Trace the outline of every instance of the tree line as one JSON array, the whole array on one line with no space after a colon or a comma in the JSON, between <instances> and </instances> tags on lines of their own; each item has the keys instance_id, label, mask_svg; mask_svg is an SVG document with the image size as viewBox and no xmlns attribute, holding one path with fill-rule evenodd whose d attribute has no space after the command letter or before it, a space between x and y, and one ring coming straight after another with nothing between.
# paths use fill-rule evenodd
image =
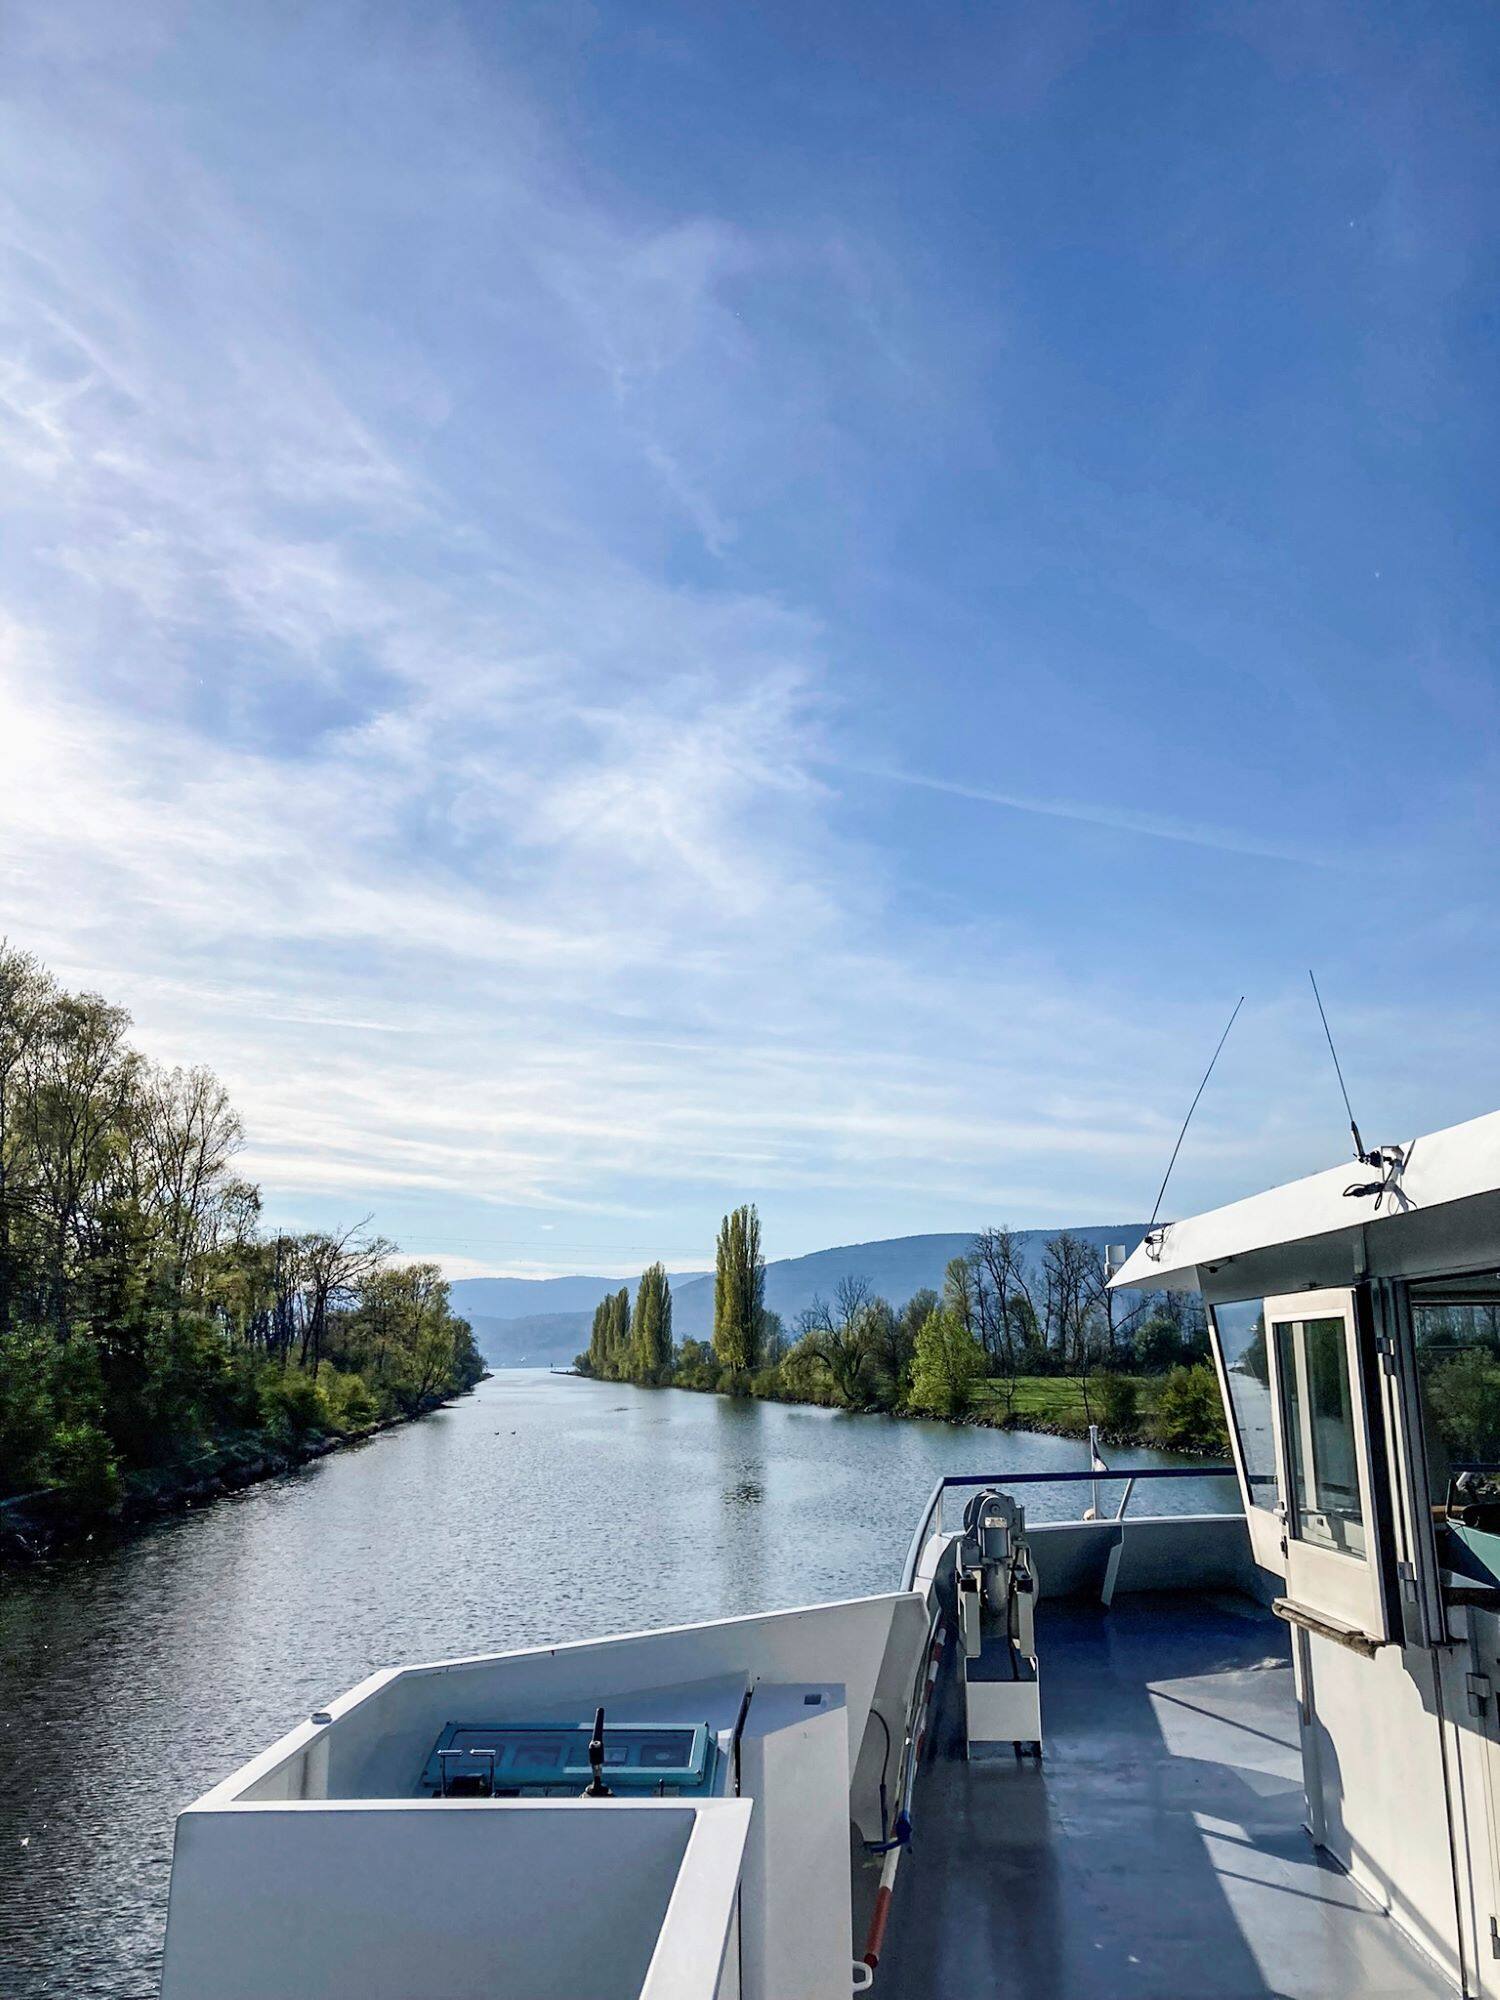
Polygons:
<instances>
[{"instance_id":1,"label":"tree line","mask_svg":"<svg viewBox=\"0 0 1500 2000\"><path fill-rule=\"evenodd\" d=\"M233 1170L244 1131L221 1083L207 1068L161 1068L129 1045L129 1015L95 994L67 992L35 958L0 941L0 1498L58 1488L85 1510L109 1509L132 1473L171 1464L247 1435L282 1444L359 1429L471 1386L485 1373L467 1323L451 1312L447 1287L436 1265L394 1262L394 1246L363 1224L337 1231L273 1232L261 1226L261 1191Z\"/></svg>"},{"instance_id":2,"label":"tree line","mask_svg":"<svg viewBox=\"0 0 1500 2000\"><path fill-rule=\"evenodd\" d=\"M712 1339L673 1341L670 1285L659 1263L644 1273L633 1303L628 1287L607 1297L596 1310L588 1350L576 1360L580 1372L604 1378L849 1407L962 1417L982 1391L993 1414L1015 1420L1021 1384L1061 1376L1077 1384L1086 1418L1124 1435L1138 1429L1141 1380L1153 1377L1152 1434L1165 1445L1211 1449L1224 1443L1220 1393L1209 1365L1205 1313L1196 1295L1154 1292L1123 1306L1109 1289L1102 1250L1071 1231L1054 1234L1032 1262L1018 1233L1003 1227L983 1230L966 1254L949 1262L941 1290L923 1289L895 1308L858 1275L844 1276L830 1301L816 1296L789 1332L765 1302L765 1265L757 1210L745 1205L724 1218L717 1243Z\"/></svg>"}]
</instances>

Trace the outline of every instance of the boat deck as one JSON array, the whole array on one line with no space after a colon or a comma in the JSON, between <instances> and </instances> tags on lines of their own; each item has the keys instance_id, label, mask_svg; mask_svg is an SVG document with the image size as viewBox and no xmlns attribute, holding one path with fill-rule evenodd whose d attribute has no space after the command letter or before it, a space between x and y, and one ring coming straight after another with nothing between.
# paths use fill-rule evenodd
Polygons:
<instances>
[{"instance_id":1,"label":"boat deck","mask_svg":"<svg viewBox=\"0 0 1500 2000\"><path fill-rule=\"evenodd\" d=\"M1017 1763L1009 1749L971 1764L964 1759L961 1688L948 1649L915 1800L913 1845L903 1859L876 1988L891 2000L981 1995L993 2000L1415 2000L1455 1990L1339 1870L1316 1853L1305 1830L1293 1689L1285 1628L1245 1598L1143 1596L1118 1599L1113 1609L1044 1602L1038 1611L1046 1760Z\"/></svg>"}]
</instances>

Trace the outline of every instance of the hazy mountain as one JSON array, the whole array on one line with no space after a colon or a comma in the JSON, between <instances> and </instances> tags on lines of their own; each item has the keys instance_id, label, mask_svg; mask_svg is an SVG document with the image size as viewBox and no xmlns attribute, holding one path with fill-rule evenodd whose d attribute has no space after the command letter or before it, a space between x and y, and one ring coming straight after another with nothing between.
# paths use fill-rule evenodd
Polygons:
<instances>
[{"instance_id":1,"label":"hazy mountain","mask_svg":"<svg viewBox=\"0 0 1500 2000\"><path fill-rule=\"evenodd\" d=\"M865 1276L874 1291L898 1307L921 1288L940 1290L948 1261L966 1254L975 1239L972 1232L919 1235L837 1247L766 1265L766 1305L781 1316L790 1335L798 1315L819 1295L831 1301L840 1279L847 1275ZM710 1275L672 1286L674 1336L705 1338L711 1333L714 1281ZM1133 1249L1144 1235L1144 1224L1077 1226L1071 1233L1100 1246L1120 1242ZM1017 1231L1030 1267L1039 1268L1045 1244L1058 1228Z\"/></svg>"},{"instance_id":2,"label":"hazy mountain","mask_svg":"<svg viewBox=\"0 0 1500 2000\"><path fill-rule=\"evenodd\" d=\"M533 1314L509 1319L478 1314L469 1316L480 1351L491 1367L569 1365L588 1343L593 1312L587 1311Z\"/></svg>"},{"instance_id":3,"label":"hazy mountain","mask_svg":"<svg viewBox=\"0 0 1500 2000\"><path fill-rule=\"evenodd\" d=\"M545 1279L490 1277L459 1279L450 1284L453 1309L477 1325L476 1316L510 1320L528 1316L584 1313L590 1316L603 1297L628 1283L633 1295L639 1272L624 1276L568 1276ZM690 1272L669 1274L674 1288L704 1275Z\"/></svg>"},{"instance_id":4,"label":"hazy mountain","mask_svg":"<svg viewBox=\"0 0 1500 2000\"><path fill-rule=\"evenodd\" d=\"M546 1280L466 1279L452 1284L453 1305L470 1319L482 1351L492 1366L568 1363L586 1346L594 1307L607 1293L635 1280L581 1277ZM971 1248L973 1232L911 1236L832 1248L767 1265L766 1302L793 1332L798 1314L818 1295L831 1300L842 1277L865 1276L873 1290L898 1306L923 1287L940 1290L947 1262ZM674 1336L705 1338L711 1333L714 1283L712 1274L679 1274L672 1277ZM1144 1234L1144 1224L1074 1226L1071 1233L1101 1247L1115 1242L1133 1250ZM1031 1269L1039 1271L1046 1242L1058 1228L1016 1231Z\"/></svg>"}]
</instances>

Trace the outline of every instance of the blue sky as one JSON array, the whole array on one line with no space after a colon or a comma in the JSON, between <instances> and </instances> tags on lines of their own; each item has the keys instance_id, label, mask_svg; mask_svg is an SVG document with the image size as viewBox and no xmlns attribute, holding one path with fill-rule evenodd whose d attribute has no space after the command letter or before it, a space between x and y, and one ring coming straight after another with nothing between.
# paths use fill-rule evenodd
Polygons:
<instances>
[{"instance_id":1,"label":"blue sky","mask_svg":"<svg viewBox=\"0 0 1500 2000\"><path fill-rule=\"evenodd\" d=\"M274 1222L376 1220L454 1272L629 1269L705 1258L725 1206L758 1200L772 1255L911 1230L1122 1219L1148 1212L1177 1124L1236 996L1249 997L1179 1164L1166 1212L1200 1207L1340 1157L1343 1118L1305 976L1317 964L1367 1139L1426 1130L1500 1104L1496 1017L1496 471L1500 456L1500 20L1488 4L892 7L20 5L0 33L0 929L130 1007L153 1055L214 1064L240 1103Z\"/></svg>"}]
</instances>

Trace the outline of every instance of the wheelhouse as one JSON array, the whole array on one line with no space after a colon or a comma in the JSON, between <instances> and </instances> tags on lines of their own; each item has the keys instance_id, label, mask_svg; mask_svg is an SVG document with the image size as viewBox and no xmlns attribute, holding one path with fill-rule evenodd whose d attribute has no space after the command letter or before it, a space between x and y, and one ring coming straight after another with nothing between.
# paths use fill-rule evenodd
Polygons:
<instances>
[{"instance_id":1,"label":"wheelhouse","mask_svg":"<svg viewBox=\"0 0 1500 2000\"><path fill-rule=\"evenodd\" d=\"M1276 1579L1275 1610L1291 1629L1308 1826L1317 1845L1341 1864L1467 1995L1500 1996L1500 1456L1500 1114L1493 1114L1152 1232L1112 1281L1120 1288L1197 1288L1203 1295L1255 1561Z\"/></svg>"}]
</instances>

